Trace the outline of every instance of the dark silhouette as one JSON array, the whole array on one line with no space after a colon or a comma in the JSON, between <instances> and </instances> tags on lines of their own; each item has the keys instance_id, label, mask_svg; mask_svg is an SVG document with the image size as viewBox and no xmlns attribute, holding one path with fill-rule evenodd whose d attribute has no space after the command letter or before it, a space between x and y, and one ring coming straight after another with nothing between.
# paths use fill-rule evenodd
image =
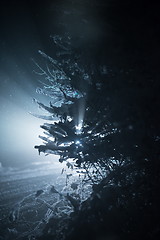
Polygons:
<instances>
[{"instance_id":1,"label":"dark silhouette","mask_svg":"<svg viewBox=\"0 0 160 240\"><path fill-rule=\"evenodd\" d=\"M45 124L41 127L48 133L44 145L36 146L39 152L51 153L60 155L60 162L74 159L74 166L79 171L83 168L88 178L92 183L93 192L87 200L79 204L76 200L68 197L69 201L74 205L74 212L67 218L56 220L57 236L53 230L51 235L47 229L53 228L53 218L49 221L43 235L38 239L60 239L60 231L64 240L84 239L88 240L109 239L158 239L160 232L160 224L158 215L159 205L158 191L159 187L159 125L160 119L157 113L159 108L159 84L157 78L156 58L152 57L155 67L151 67L150 61L147 60L151 51L155 55L155 49L145 40L148 35L151 42L151 36L146 24L154 25L154 18L149 22L147 17L141 15L142 5L139 6L139 10L135 11L136 4L127 4L123 2L125 8L123 17L120 13L119 5L110 5L116 12L118 29L123 36L120 44L116 38L113 43L109 42L109 46L115 46L113 56L103 39L102 46L93 45L93 50L98 48L101 58L94 50L94 57L86 47L72 48L70 41L74 43L74 37L64 36L65 48L64 55L58 54L59 58L56 63L61 77L52 79L54 75L50 76L51 70L45 71L44 75L51 84L48 91L43 87L43 91L55 97L61 101L59 106L52 102L49 107L39 104L43 108L59 118L57 123ZM63 36L56 36L58 53L63 46ZM110 21L114 17L107 15ZM145 36L141 33L142 25ZM148 4L146 12L150 12ZM47 61L54 62L50 57ZM134 30L136 25L136 33Z\"/></svg>"}]
</instances>

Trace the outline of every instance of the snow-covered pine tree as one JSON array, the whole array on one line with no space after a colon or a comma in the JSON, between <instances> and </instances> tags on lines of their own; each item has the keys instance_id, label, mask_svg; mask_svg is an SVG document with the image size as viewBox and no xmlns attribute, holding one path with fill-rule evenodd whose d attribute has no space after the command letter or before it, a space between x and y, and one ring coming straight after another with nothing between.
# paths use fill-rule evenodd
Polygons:
<instances>
[{"instance_id":1,"label":"snow-covered pine tree","mask_svg":"<svg viewBox=\"0 0 160 240\"><path fill-rule=\"evenodd\" d=\"M154 95L155 88L147 77L147 73L143 75L144 84L139 85L142 80L140 76L141 70L136 68L129 71L130 66L125 66L123 71L119 66L114 66L114 71L105 65L101 65L90 57L89 58L88 53L72 47L73 40L70 36L66 35L62 37L54 35L53 40L57 48L57 53L54 59L40 51L40 53L46 60L46 68L42 68L37 64L40 76L45 79L42 88L37 91L52 98L49 107L37 101L38 105L51 114L48 116L39 116L44 119L51 120L51 124L47 123L41 126L45 131L46 137L40 137L44 140L44 144L35 147L40 152L55 154L60 155L60 162L72 159L75 167L84 169L89 178L93 184L93 191L90 197L86 201L81 203L81 207L73 213L63 230L60 228L59 232L63 233L65 240L84 239L99 239L99 233L106 238L112 236L116 238L130 239L143 238L151 235L150 229L147 233L145 228L149 228L155 229L156 221L151 222L155 213L151 206L153 205L152 190L153 186L157 189L158 184L157 175L154 175L156 169L154 163L158 166L158 137L155 139L157 128L153 126L153 122L157 127L156 108L152 110L153 115L149 114L152 107L152 99ZM52 227L52 221L47 224ZM42 239L47 239L48 233ZM60 239L59 236L54 239ZM157 200L156 207L159 203Z\"/></svg>"},{"instance_id":2,"label":"snow-covered pine tree","mask_svg":"<svg viewBox=\"0 0 160 240\"><path fill-rule=\"evenodd\" d=\"M60 156L59 162L62 162L71 159L74 161L74 167L83 168L93 183L101 180L106 175L107 171L111 171L116 163L118 164L112 155L113 151L110 145L111 144L105 145L110 142L110 136L118 131L109 120L109 110L107 104L105 90L103 86L103 79L110 71L105 65L97 67L95 63L89 62L90 60L86 54L84 57L84 52L79 51L72 46L73 38L66 34L62 37L57 35L52 37L57 51L56 55L54 59L40 50L39 53L45 58L46 64L46 68L44 69L36 63L39 76L43 78L42 88L37 91L48 96L51 98L49 106L47 106L40 102L35 100L39 106L48 112L49 116L36 116L51 121L51 123L46 123L40 127L45 130L45 136L39 136L44 141L43 145L35 146L39 153L43 152L47 154L55 154Z\"/></svg>"}]
</instances>

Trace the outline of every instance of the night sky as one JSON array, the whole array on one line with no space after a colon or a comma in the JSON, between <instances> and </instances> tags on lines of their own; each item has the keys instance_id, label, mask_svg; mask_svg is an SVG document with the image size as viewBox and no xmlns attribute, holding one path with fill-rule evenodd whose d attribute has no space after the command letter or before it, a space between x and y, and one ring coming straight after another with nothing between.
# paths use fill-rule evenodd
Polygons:
<instances>
[{"instance_id":1,"label":"night sky","mask_svg":"<svg viewBox=\"0 0 160 240\"><path fill-rule=\"evenodd\" d=\"M5 3L1 3L0 10L0 89L0 133L1 131L0 144L1 160L2 166L14 166L23 165L27 162L33 161L39 158L37 151L34 149L34 145L39 142L38 136L41 132L39 125L44 122L32 116L27 112L37 113L39 110L35 103L32 102L33 97L45 101L44 97L36 94L36 87L38 87L38 79L33 72L35 68L32 58L38 61L39 57L38 52L39 49L46 51L49 40L49 36L51 33L50 18L53 13L51 10L51 1L46 1L42 4L36 4L31 1L5 1Z\"/></svg>"},{"instance_id":2,"label":"night sky","mask_svg":"<svg viewBox=\"0 0 160 240\"><path fill-rule=\"evenodd\" d=\"M98 38L102 38L104 32L103 19L97 14L94 0L92 5L91 1L55 1L51 0L45 1L17 1L9 1L1 2L0 9L0 117L0 131L1 135L0 140L0 151L1 155L0 160L2 166L16 166L23 165L29 162L44 158L44 156L39 157L37 152L33 147L42 141L38 139L38 135L42 132L39 126L44 122L32 116L27 112L39 113L38 106L32 101L33 97L45 103L48 99L43 96L36 93L36 89L39 85L38 78L33 71L35 70L35 66L32 60L33 59L39 63L43 62L37 51L41 50L54 57L54 47L50 35L59 34L69 31L76 37L80 34L86 37L81 42L77 41L75 44L83 46L92 42L96 42Z\"/></svg>"},{"instance_id":3,"label":"night sky","mask_svg":"<svg viewBox=\"0 0 160 240\"><path fill-rule=\"evenodd\" d=\"M22 1L14 0L16 1L2 1L0 5L0 135L0 152L1 154L0 161L3 166L13 166L17 164L23 165L27 162L33 161L40 158L33 146L42 142L37 138L41 131L39 126L43 121L32 116L28 112L38 113L40 111L32 99L35 98L45 103L49 102L44 96L36 93L36 89L39 85L38 78L33 71L35 67L32 59L43 64L43 59L39 56L38 51L40 49L54 58L54 46L50 36L56 34L64 34L64 32L70 32L77 40L75 43L76 47L88 48L96 54L99 62L103 61L103 56L107 54L109 61L112 65L121 64L121 60L123 53L126 57L126 63L132 62L132 54L136 55L135 49L141 48L143 53L141 56L146 54L146 58L156 71L157 67L156 59L158 59L158 41L154 35L158 29L157 21L158 13L156 6L152 7L143 1L130 1L135 3L130 6L126 1L121 1L121 5L116 1L77 0L55 1L51 0L37 1L26 0ZM153 56L148 60L149 54ZM153 59L156 64L151 63ZM130 47L131 42L134 47ZM151 8L151 12L147 10ZM79 36L83 37L79 40ZM42 155L41 159L45 158Z\"/></svg>"}]
</instances>

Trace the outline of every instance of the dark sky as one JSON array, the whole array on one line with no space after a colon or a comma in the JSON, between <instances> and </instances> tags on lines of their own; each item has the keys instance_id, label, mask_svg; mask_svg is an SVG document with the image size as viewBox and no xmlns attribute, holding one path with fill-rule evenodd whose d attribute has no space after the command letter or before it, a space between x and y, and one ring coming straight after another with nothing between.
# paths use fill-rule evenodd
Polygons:
<instances>
[{"instance_id":1,"label":"dark sky","mask_svg":"<svg viewBox=\"0 0 160 240\"><path fill-rule=\"evenodd\" d=\"M152 66L156 70L158 66L156 59L158 58L159 48L157 35L158 33L158 22L159 18L158 5L148 4L144 1L122 1L110 0L106 1L90 0L62 0L56 1L50 0L40 1L26 0L20 1L17 0L13 1L1 1L0 6L0 135L0 162L5 166L12 166L16 162L23 164L26 161L33 161L38 158L38 153L32 148L41 141L37 138L41 132L39 126L42 121L31 116L27 113L40 111L32 101L33 96L44 102L46 101L45 97L36 94L36 87L39 86L38 79L33 72L35 67L31 59L33 58L41 64L42 60L38 53L39 49L54 57L54 46L50 36L56 34L64 34L64 32L70 32L77 39L74 43L76 47L89 49L97 55L97 61L103 61L103 56L108 56L108 60L112 64L121 64L122 53L127 57L125 63L132 62L132 54L136 54L135 49L141 49L141 56L146 54L146 58L151 55L150 63L154 59Z\"/></svg>"},{"instance_id":2,"label":"dark sky","mask_svg":"<svg viewBox=\"0 0 160 240\"><path fill-rule=\"evenodd\" d=\"M33 96L44 102L46 101L45 97L36 94L36 87L39 86L38 79L33 72L35 67L31 59L33 58L38 62L42 61L38 53L39 49L53 56L54 54L54 46L49 35L60 34L69 31L78 39L79 34L86 36L82 42L77 41L75 44L80 45L90 44L92 39L95 42L98 37L103 35L103 19L99 18L94 5L96 1L68 1L55 1L51 0L39 1L14 1L9 1L1 2L0 7L0 113L1 117L0 122L0 130L1 134L0 141L0 150L1 154L0 161L3 166L15 166L17 163L22 165L29 161L33 161L39 157L37 153L33 148L36 144L42 142L37 138L41 131L39 125L44 122L28 114L28 112L37 112L38 108L32 101Z\"/></svg>"}]
</instances>

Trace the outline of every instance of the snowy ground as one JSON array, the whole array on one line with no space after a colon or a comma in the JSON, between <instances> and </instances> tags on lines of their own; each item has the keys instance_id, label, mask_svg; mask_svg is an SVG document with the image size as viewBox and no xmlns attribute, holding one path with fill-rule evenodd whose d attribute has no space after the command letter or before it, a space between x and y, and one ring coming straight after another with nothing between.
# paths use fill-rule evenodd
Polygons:
<instances>
[{"instance_id":1,"label":"snowy ground","mask_svg":"<svg viewBox=\"0 0 160 240\"><path fill-rule=\"evenodd\" d=\"M17 239L17 235L15 234L17 227L16 219L13 219L14 217L16 218L16 208L20 206L23 210L23 214L20 212L19 214L22 221L27 217L30 222L32 220L32 216L36 214L37 219L34 220L38 221L41 219L43 211L47 211L47 208L42 207L41 206L42 204L36 202L35 197L37 190L44 190L45 194L49 194L50 189L54 185L57 190L60 191L65 187L66 181L66 177L69 172L61 174L62 170L65 165L52 164L49 162L42 163L38 162L35 162L26 168L21 169L15 168L3 168L1 165L0 174L0 239ZM55 199L51 196L49 197L52 198L52 204ZM26 216L26 209L30 214ZM15 216L10 214L14 212L14 211L15 208ZM41 213L41 215L38 215L39 210ZM49 195L46 195L48 199ZM33 207L35 209L29 209ZM8 231L10 233L8 236ZM37 209L41 207L41 208L42 209Z\"/></svg>"},{"instance_id":2,"label":"snowy ground","mask_svg":"<svg viewBox=\"0 0 160 240\"><path fill-rule=\"evenodd\" d=\"M72 169L72 165L64 163L60 163L54 159L54 161L46 160L48 161L35 161L23 167L4 167L1 163L0 170L0 240L32 239L32 236L39 234L42 231L50 217L55 216L61 217L66 214L69 215L73 210L73 206L67 198L67 194L68 194L78 200L83 201L88 198L91 192L91 187L90 183L83 185L84 175L76 171L76 169Z\"/></svg>"}]
</instances>

